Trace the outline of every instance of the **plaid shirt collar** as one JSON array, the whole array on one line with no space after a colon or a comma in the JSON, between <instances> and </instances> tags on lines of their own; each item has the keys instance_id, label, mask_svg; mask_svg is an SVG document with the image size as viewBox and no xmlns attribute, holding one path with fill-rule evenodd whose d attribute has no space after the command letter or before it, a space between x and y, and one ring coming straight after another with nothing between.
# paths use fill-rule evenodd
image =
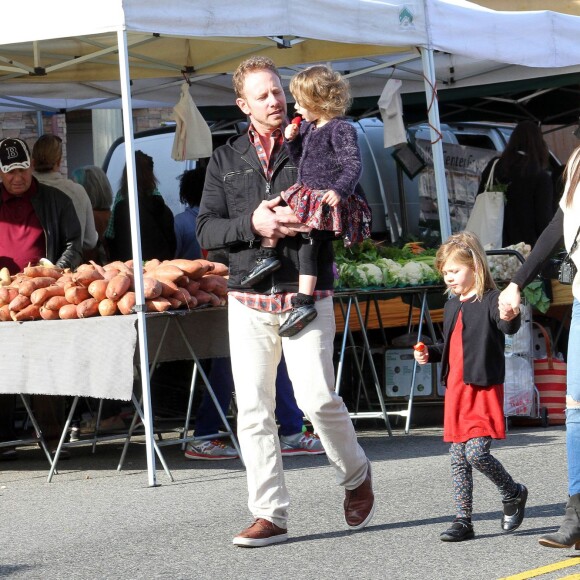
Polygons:
<instances>
[{"instance_id":1,"label":"plaid shirt collar","mask_svg":"<svg viewBox=\"0 0 580 580\"><path fill-rule=\"evenodd\" d=\"M264 172L264 173L269 181L272 177L273 171L273 164L283 146L284 140L283 134L280 128L275 130L270 134L274 141L271 151L269 152L265 149L258 133L251 124L248 131L250 141L255 148Z\"/></svg>"}]
</instances>

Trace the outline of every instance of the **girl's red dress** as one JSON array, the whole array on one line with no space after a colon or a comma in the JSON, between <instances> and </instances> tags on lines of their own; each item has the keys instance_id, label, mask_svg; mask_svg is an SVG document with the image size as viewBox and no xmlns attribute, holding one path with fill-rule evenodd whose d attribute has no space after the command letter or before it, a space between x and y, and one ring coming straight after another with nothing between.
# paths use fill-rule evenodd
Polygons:
<instances>
[{"instance_id":1,"label":"girl's red dress","mask_svg":"<svg viewBox=\"0 0 580 580\"><path fill-rule=\"evenodd\" d=\"M461 309L450 338L450 350L449 371L444 403L444 441L454 443L462 443L477 437L491 437L495 439L505 439L505 421L503 409L503 385L481 386L465 384L463 380L463 353L462 332L463 326ZM462 307L470 307L467 302Z\"/></svg>"}]
</instances>

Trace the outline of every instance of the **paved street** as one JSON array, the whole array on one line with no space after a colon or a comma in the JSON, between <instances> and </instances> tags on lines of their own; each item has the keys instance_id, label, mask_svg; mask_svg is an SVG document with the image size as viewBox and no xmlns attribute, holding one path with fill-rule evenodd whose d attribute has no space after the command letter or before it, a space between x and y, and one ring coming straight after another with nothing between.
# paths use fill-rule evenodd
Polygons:
<instances>
[{"instance_id":1,"label":"paved street","mask_svg":"<svg viewBox=\"0 0 580 580\"><path fill-rule=\"evenodd\" d=\"M554 550L539 546L537 536L560 525L566 496L565 435L564 427L513 427L506 441L495 444L495 455L530 492L526 519L519 531L507 536L499 528L501 502L492 484L477 473L475 485L475 540L457 544L443 543L437 538L453 516L449 459L440 428L416 428L407 436L398 428L390 439L383 430L359 430L360 441L372 461L378 509L368 529L354 533L347 531L341 515L342 490L334 485L333 472L324 456L285 458L286 474L292 499L289 543L258 549L235 548L230 541L250 520L246 506L245 474L240 461L216 462L185 461L177 446L162 448L175 479L172 484L160 470L157 489L148 487L143 444L132 444L126 471L116 472L121 446L120 442L100 444L94 457L87 446L72 448L72 459L61 462L59 474L47 484L48 465L38 449L21 448L19 461L0 464L0 577L35 579L262 579L279 578L318 579L477 580L533 577L523 572L548 567L532 574L541 580L580 577L580 558L574 558L574 550ZM567 566L557 571L554 565L562 561Z\"/></svg>"}]
</instances>

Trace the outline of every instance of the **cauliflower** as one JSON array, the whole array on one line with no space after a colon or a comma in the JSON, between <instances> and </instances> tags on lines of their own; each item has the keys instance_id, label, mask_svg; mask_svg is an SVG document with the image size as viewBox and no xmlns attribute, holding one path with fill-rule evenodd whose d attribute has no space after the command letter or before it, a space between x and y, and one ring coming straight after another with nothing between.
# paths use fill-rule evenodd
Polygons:
<instances>
[{"instance_id":1,"label":"cauliflower","mask_svg":"<svg viewBox=\"0 0 580 580\"><path fill-rule=\"evenodd\" d=\"M381 269L376 265L371 263L365 263L357 265L357 269L361 278L366 279L366 283L363 287L376 286L383 286L383 273Z\"/></svg>"},{"instance_id":2,"label":"cauliflower","mask_svg":"<svg viewBox=\"0 0 580 580\"><path fill-rule=\"evenodd\" d=\"M405 263L402 267L401 272L401 282L408 285L419 285L423 282L424 272L421 262L410 261Z\"/></svg>"},{"instance_id":3,"label":"cauliflower","mask_svg":"<svg viewBox=\"0 0 580 580\"><path fill-rule=\"evenodd\" d=\"M376 265L382 270L384 285L387 287L395 287L401 283L401 272L402 266L393 260L388 258L381 258L376 261Z\"/></svg>"},{"instance_id":4,"label":"cauliflower","mask_svg":"<svg viewBox=\"0 0 580 580\"><path fill-rule=\"evenodd\" d=\"M424 262L418 262L423 271L422 282L423 284L438 283L440 280L440 276L438 272L433 268Z\"/></svg>"}]
</instances>

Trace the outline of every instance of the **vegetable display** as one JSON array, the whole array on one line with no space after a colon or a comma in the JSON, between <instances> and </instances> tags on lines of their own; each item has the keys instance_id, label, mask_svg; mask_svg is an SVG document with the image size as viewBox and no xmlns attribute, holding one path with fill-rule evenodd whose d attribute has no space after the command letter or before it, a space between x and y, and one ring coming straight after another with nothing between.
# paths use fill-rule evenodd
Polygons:
<instances>
[{"instance_id":1,"label":"vegetable display","mask_svg":"<svg viewBox=\"0 0 580 580\"><path fill-rule=\"evenodd\" d=\"M93 262L82 264L73 272L45 264L28 267L13 276L0 271L0 321L16 321L73 319L133 313L136 302L133 264L131 260L126 262L117 261L101 266ZM226 304L228 269L221 264L202 259L194 260L175 259L166 261L150 260L143 265L143 288L147 312L162 312L173 309L191 309L201 305L222 306Z\"/></svg>"},{"instance_id":2,"label":"vegetable display","mask_svg":"<svg viewBox=\"0 0 580 580\"><path fill-rule=\"evenodd\" d=\"M423 285L436 285L442 282L439 274L434 268L436 249L425 249L419 242L411 242L406 244L401 248L393 246L388 246L373 240L367 239L360 244L346 248L342 242L334 242L337 277L335 285L336 289L369 288L390 288Z\"/></svg>"}]
</instances>

